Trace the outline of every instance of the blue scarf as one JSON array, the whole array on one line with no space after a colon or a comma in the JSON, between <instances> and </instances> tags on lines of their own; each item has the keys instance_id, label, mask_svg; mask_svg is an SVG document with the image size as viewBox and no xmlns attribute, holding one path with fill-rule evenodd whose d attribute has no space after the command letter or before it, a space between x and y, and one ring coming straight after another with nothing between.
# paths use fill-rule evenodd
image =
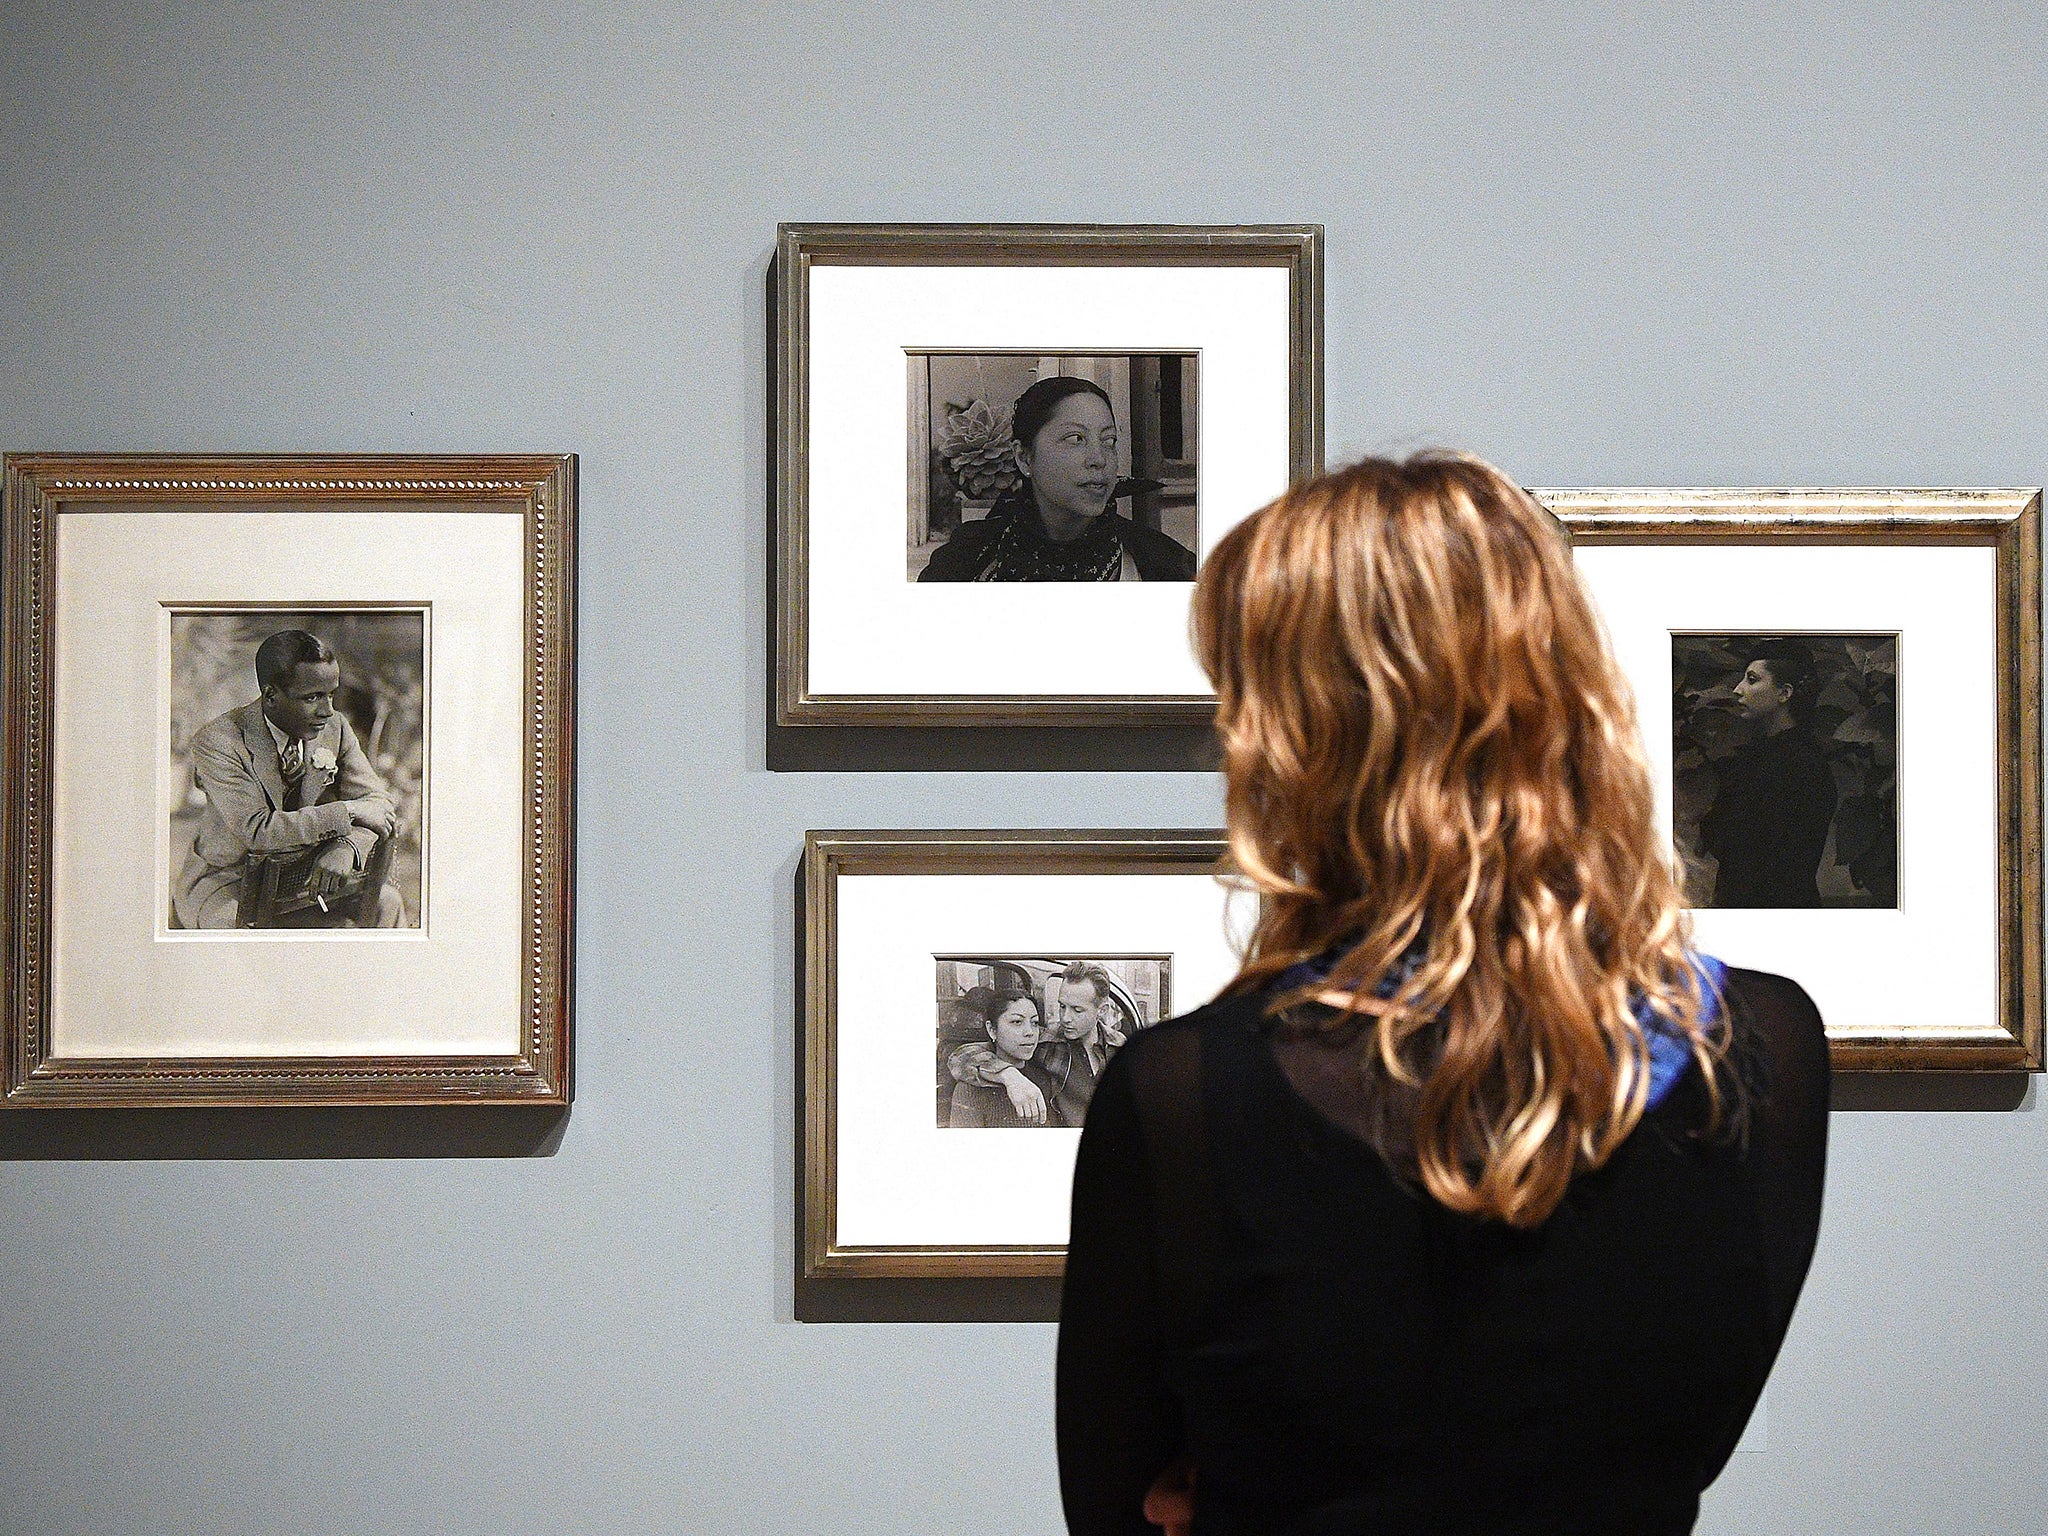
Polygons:
<instances>
[{"instance_id":1,"label":"blue scarf","mask_svg":"<svg viewBox=\"0 0 2048 1536\"><path fill-rule=\"evenodd\" d=\"M1651 1008L1648 998L1639 996L1631 1002L1632 1017L1644 1033L1649 1055L1650 1079L1645 1108L1653 1108L1665 1098L1680 1079L1693 1058L1690 1039ZM1694 989L1703 1002L1702 1024L1711 1024L1720 1011L1727 981L1727 966L1717 958L1694 950L1688 954ZM1326 980L1348 946L1337 946L1312 959L1295 964L1276 977L1273 985L1280 990L1291 990ZM1381 978L1374 988L1374 997L1387 1001L1417 972L1427 952L1418 938Z\"/></svg>"}]
</instances>

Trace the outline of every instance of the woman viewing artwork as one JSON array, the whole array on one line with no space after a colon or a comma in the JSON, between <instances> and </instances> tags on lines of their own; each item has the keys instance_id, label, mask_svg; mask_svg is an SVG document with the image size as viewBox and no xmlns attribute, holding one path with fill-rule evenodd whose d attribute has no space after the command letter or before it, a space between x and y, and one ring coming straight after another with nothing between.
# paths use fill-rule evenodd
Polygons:
<instances>
[{"instance_id":1,"label":"woman viewing artwork","mask_svg":"<svg viewBox=\"0 0 2048 1536\"><path fill-rule=\"evenodd\" d=\"M1552 518L1504 475L1468 456L1365 462L1298 486L1226 534L1204 566L1193 599L1197 649L1217 692L1232 863L1263 899L1240 972L1213 1004L1142 1032L1106 1064L1079 1142L1059 1336L1058 1437L1068 1529L1083 1536L1150 1531L1371 1533L1684 1533L1741 1436L1787 1329L1817 1238L1830 1098L1827 1042L1816 1009L1796 983L1697 953L1628 692Z\"/></svg>"},{"instance_id":2,"label":"woman viewing artwork","mask_svg":"<svg viewBox=\"0 0 2048 1536\"><path fill-rule=\"evenodd\" d=\"M936 495L928 488L912 514L912 576L920 582L1052 582L1193 581L1195 570L1191 422L1193 359L1145 355L1093 361L1111 362L1133 412L1144 406L1144 441L1132 442L1133 421L1121 421L1110 389L1086 375L1058 373L1037 377L1004 410L985 399L952 405L933 455L941 482ZM967 363L1032 368L1026 359L993 355L970 358L913 356L913 391L925 389L923 428L913 395L913 442L929 429L930 397ZM1135 476L1125 472L1140 447L1162 475ZM1185 529L1186 544L1164 530L1168 520ZM1069 360L1035 362L1035 372ZM1118 509L1127 500L1139 503L1128 515ZM977 497L990 498L984 514Z\"/></svg>"}]
</instances>

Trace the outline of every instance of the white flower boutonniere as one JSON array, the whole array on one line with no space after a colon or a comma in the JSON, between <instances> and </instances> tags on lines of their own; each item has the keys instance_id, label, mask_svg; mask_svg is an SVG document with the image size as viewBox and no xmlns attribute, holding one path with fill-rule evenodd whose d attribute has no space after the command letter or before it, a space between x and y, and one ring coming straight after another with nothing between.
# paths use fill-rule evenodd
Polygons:
<instances>
[{"instance_id":1,"label":"white flower boutonniere","mask_svg":"<svg viewBox=\"0 0 2048 1536\"><path fill-rule=\"evenodd\" d=\"M308 758L308 768L323 775L332 775L336 769L337 761L333 750L325 746L316 746L311 751Z\"/></svg>"}]
</instances>

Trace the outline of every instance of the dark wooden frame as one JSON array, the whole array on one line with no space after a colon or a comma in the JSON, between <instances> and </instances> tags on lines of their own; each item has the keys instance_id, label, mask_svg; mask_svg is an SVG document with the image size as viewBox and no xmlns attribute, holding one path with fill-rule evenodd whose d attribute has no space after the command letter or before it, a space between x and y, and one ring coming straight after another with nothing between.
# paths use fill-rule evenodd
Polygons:
<instances>
[{"instance_id":1,"label":"dark wooden frame","mask_svg":"<svg viewBox=\"0 0 2048 1536\"><path fill-rule=\"evenodd\" d=\"M770 424L775 523L772 626L774 723L779 726L1145 726L1207 721L1214 707L1208 697L1049 695L816 695L810 691L808 600L810 270L818 264L1111 267L1272 266L1290 272L1289 475L1294 482L1321 472L1323 449L1323 231L1320 225L1177 226L1167 225L785 224L779 227L772 284L771 343L773 413Z\"/></svg>"},{"instance_id":2,"label":"dark wooden frame","mask_svg":"<svg viewBox=\"0 0 2048 1536\"><path fill-rule=\"evenodd\" d=\"M213 456L20 454L6 456L4 488L4 635L0 643L0 707L5 733L0 763L0 878L7 984L0 1002L0 1071L9 1108L267 1104L567 1103L570 1097L573 876L576 459L571 455L415 456ZM369 505L439 511L476 506L521 512L525 526L525 888L522 908L521 1049L511 1056L61 1058L51 1054L45 1028L51 915L48 904L55 597L54 543L58 517L71 503L138 511L300 506L310 518Z\"/></svg>"},{"instance_id":3,"label":"dark wooden frame","mask_svg":"<svg viewBox=\"0 0 2048 1536\"><path fill-rule=\"evenodd\" d=\"M1574 545L1687 545L1692 544L1954 546L1990 547L1995 551L1997 692L1998 964L1999 1024L1970 1029L1859 1028L1831 1039L1831 1059L1839 1071L2039 1071L2044 1065L2043 991L2042 494L2038 488L1996 489L1642 489L1535 490L1531 493L1559 517Z\"/></svg>"},{"instance_id":4,"label":"dark wooden frame","mask_svg":"<svg viewBox=\"0 0 2048 1536\"><path fill-rule=\"evenodd\" d=\"M837 1236L837 881L841 875L1207 873L1218 869L1225 853L1224 835L1216 830L1065 831L813 831L806 834L800 889L801 963L798 993L796 1135L799 1272L801 1280L904 1278L1010 1278L1058 1275L1063 1270L1065 1248L1027 1245L850 1246Z\"/></svg>"}]
</instances>

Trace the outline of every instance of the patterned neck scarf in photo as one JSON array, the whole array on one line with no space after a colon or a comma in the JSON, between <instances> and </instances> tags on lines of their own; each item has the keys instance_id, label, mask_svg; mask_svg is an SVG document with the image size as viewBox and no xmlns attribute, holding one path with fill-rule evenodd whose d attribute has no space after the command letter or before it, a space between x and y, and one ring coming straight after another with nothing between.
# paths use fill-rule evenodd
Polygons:
<instances>
[{"instance_id":1,"label":"patterned neck scarf in photo","mask_svg":"<svg viewBox=\"0 0 2048 1536\"><path fill-rule=\"evenodd\" d=\"M1080 538L1056 544L1044 534L1028 481L1018 490L1007 493L990 509L989 518L1005 520L985 552L985 565L974 579L980 582L1108 582L1120 580L1123 560L1123 544L1118 532L1120 519L1112 507L1094 520Z\"/></svg>"}]
</instances>

